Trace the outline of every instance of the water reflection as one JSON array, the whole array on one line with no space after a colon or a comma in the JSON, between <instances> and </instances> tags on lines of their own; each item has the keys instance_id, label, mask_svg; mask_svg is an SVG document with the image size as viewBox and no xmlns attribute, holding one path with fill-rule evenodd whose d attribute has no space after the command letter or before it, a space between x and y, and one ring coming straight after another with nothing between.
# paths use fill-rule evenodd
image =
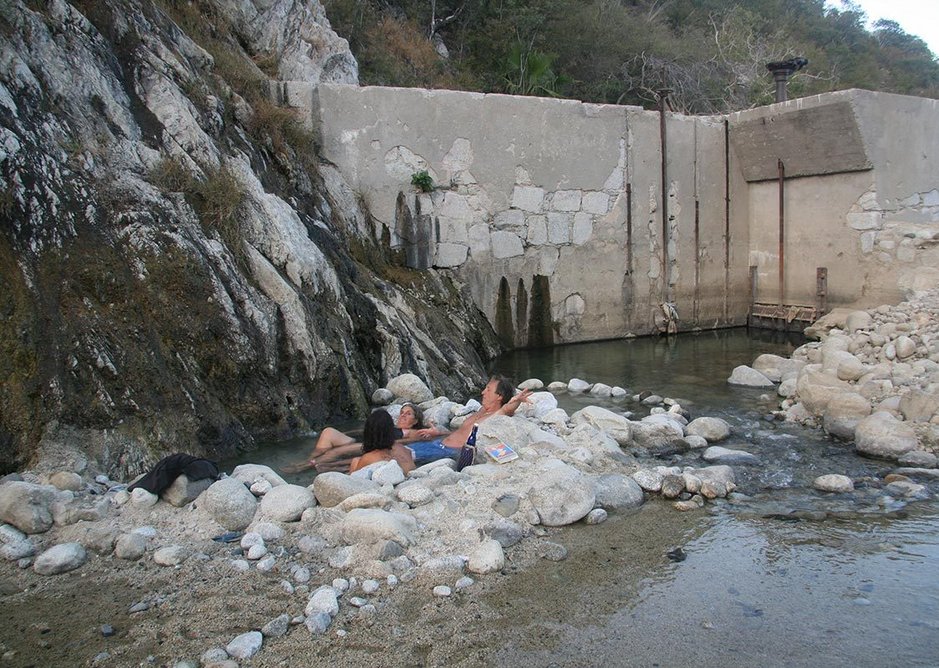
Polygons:
<instances>
[{"instance_id":1,"label":"water reflection","mask_svg":"<svg viewBox=\"0 0 939 668\"><path fill-rule=\"evenodd\" d=\"M728 386L725 381L736 364L749 364L760 353L788 354L801 341L776 335L751 337L739 330L673 337L667 340L614 341L537 351L518 351L497 360L493 369L519 379L567 380L573 377L673 396L695 415L717 415L731 423L734 435L723 445L748 451L760 457L756 466L734 466L740 494L730 501L713 503L697 515L682 544L689 558L681 563L662 563L660 533L675 538L667 527L679 520L670 515L658 515L654 532L637 518L626 518L606 530L620 532L637 563L657 555L659 563L643 574L616 561L606 572L606 587L579 581L576 566L566 589L581 592L574 600L591 599L592 624L581 623L582 608L571 602L563 608L572 621L549 650L532 650L510 639L494 653L495 661L531 665L676 665L715 666L738 665L939 665L939 582L934 576L939 566L939 505L933 500L909 504L886 496L880 483L891 463L857 457L852 446L807 429L763 419L779 400L760 391ZM815 476L842 472L859 482L856 491L844 495L822 494L811 487ZM692 452L643 463L702 467L701 454ZM598 399L561 394L558 401L570 412ZM608 408L642 414L647 410L635 404L608 401ZM629 589L625 601L615 589L622 585ZM654 505L671 511L663 501L651 501ZM939 485L928 482L934 495Z\"/></svg>"}]
</instances>

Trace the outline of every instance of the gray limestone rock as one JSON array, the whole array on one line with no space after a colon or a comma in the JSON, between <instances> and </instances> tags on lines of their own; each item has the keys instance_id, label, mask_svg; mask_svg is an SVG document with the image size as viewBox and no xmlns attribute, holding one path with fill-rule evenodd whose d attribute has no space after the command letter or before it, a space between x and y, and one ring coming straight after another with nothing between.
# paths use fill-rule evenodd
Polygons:
<instances>
[{"instance_id":1,"label":"gray limestone rock","mask_svg":"<svg viewBox=\"0 0 939 668\"><path fill-rule=\"evenodd\" d=\"M404 503L406 503L413 508L429 503L437 496L433 490L421 484L408 484L410 485L398 487L395 492L398 499Z\"/></svg>"},{"instance_id":2,"label":"gray limestone rock","mask_svg":"<svg viewBox=\"0 0 939 668\"><path fill-rule=\"evenodd\" d=\"M200 494L208 489L214 481L209 478L198 480L191 480L184 474L177 477L169 487L160 494L161 498L168 503L176 507L182 507L195 500Z\"/></svg>"},{"instance_id":3,"label":"gray limestone rock","mask_svg":"<svg viewBox=\"0 0 939 668\"><path fill-rule=\"evenodd\" d=\"M474 550L470 553L466 569L473 573L482 574L490 573L499 571L505 566L505 558L502 546L499 541L492 539L483 542Z\"/></svg>"},{"instance_id":4,"label":"gray limestone rock","mask_svg":"<svg viewBox=\"0 0 939 668\"><path fill-rule=\"evenodd\" d=\"M304 614L308 617L320 613L326 614L332 617L338 614L339 608L338 598L339 592L331 586L325 585L320 587L312 593L305 607Z\"/></svg>"},{"instance_id":5,"label":"gray limestone rock","mask_svg":"<svg viewBox=\"0 0 939 668\"><path fill-rule=\"evenodd\" d=\"M898 420L890 413L882 412L876 412L859 422L855 430L855 448L860 454L887 459L895 459L904 454L918 448L918 443L915 432L910 425Z\"/></svg>"},{"instance_id":6,"label":"gray limestone rock","mask_svg":"<svg viewBox=\"0 0 939 668\"><path fill-rule=\"evenodd\" d=\"M37 557L33 565L33 570L40 575L54 575L71 571L83 565L87 559L87 553L82 545L78 543L64 543L52 547L45 551Z\"/></svg>"},{"instance_id":7,"label":"gray limestone rock","mask_svg":"<svg viewBox=\"0 0 939 668\"><path fill-rule=\"evenodd\" d=\"M583 519L587 525L594 525L599 524L607 520L608 516L606 510L599 508L595 508Z\"/></svg>"},{"instance_id":8,"label":"gray limestone rock","mask_svg":"<svg viewBox=\"0 0 939 668\"><path fill-rule=\"evenodd\" d=\"M344 541L348 543L370 543L382 540L392 540L404 545L411 545L416 538L417 522L409 515L384 511L379 509L353 509L342 520L340 524L340 532Z\"/></svg>"},{"instance_id":9,"label":"gray limestone rock","mask_svg":"<svg viewBox=\"0 0 939 668\"><path fill-rule=\"evenodd\" d=\"M937 456L933 453L918 450L905 453L898 458L898 462L901 466L919 468L925 468L929 469L937 467Z\"/></svg>"},{"instance_id":10,"label":"gray limestone rock","mask_svg":"<svg viewBox=\"0 0 939 668\"><path fill-rule=\"evenodd\" d=\"M633 473L631 477L643 490L650 492L660 492L664 478L662 473L653 469L642 469Z\"/></svg>"},{"instance_id":11,"label":"gray limestone rock","mask_svg":"<svg viewBox=\"0 0 939 668\"><path fill-rule=\"evenodd\" d=\"M731 375L728 379L729 384L746 386L751 387L773 387L774 383L763 374L748 366L741 365L734 368Z\"/></svg>"},{"instance_id":12,"label":"gray limestone rock","mask_svg":"<svg viewBox=\"0 0 939 668\"><path fill-rule=\"evenodd\" d=\"M851 392L846 392L834 396L826 406L823 418L823 426L826 432L832 435L843 439L850 440L854 438L856 427L861 420L870 415L872 409L869 401L859 394Z\"/></svg>"},{"instance_id":13,"label":"gray limestone rock","mask_svg":"<svg viewBox=\"0 0 939 668\"><path fill-rule=\"evenodd\" d=\"M261 634L265 637L283 637L288 631L291 618L289 614L282 614L265 624L261 629Z\"/></svg>"},{"instance_id":14,"label":"gray limestone rock","mask_svg":"<svg viewBox=\"0 0 939 668\"><path fill-rule=\"evenodd\" d=\"M263 642L263 637L261 632L257 631L250 631L239 635L234 638L226 645L225 649L228 655L236 659L243 660L249 659L255 655L261 649Z\"/></svg>"},{"instance_id":15,"label":"gray limestone rock","mask_svg":"<svg viewBox=\"0 0 939 668\"><path fill-rule=\"evenodd\" d=\"M899 409L906 421L915 422L926 422L939 412L939 388L929 387L933 389L925 389L913 388L900 398Z\"/></svg>"},{"instance_id":16,"label":"gray limestone rock","mask_svg":"<svg viewBox=\"0 0 939 668\"><path fill-rule=\"evenodd\" d=\"M503 494L496 499L492 505L492 509L500 515L507 518L515 514L518 510L521 498L514 494Z\"/></svg>"},{"instance_id":17,"label":"gray limestone rock","mask_svg":"<svg viewBox=\"0 0 939 668\"><path fill-rule=\"evenodd\" d=\"M370 480L362 478L354 478L338 472L327 472L317 475L314 479L312 486L316 501L324 507L333 507L352 495L364 492L376 492L381 488L378 484Z\"/></svg>"},{"instance_id":18,"label":"gray limestone rock","mask_svg":"<svg viewBox=\"0 0 939 668\"><path fill-rule=\"evenodd\" d=\"M164 566L176 566L184 562L190 556L191 552L189 548L179 545L172 545L157 549L153 555L153 560L157 565Z\"/></svg>"},{"instance_id":19,"label":"gray limestone rock","mask_svg":"<svg viewBox=\"0 0 939 668\"><path fill-rule=\"evenodd\" d=\"M820 491L836 493L846 493L854 490L854 485L852 480L848 476L837 474L826 474L815 478L813 482L813 487Z\"/></svg>"},{"instance_id":20,"label":"gray limestone rock","mask_svg":"<svg viewBox=\"0 0 939 668\"><path fill-rule=\"evenodd\" d=\"M596 495L596 505L607 510L624 510L637 508L643 504L644 500L643 488L633 478L620 474L613 473L599 476L594 479L594 484Z\"/></svg>"},{"instance_id":21,"label":"gray limestone rock","mask_svg":"<svg viewBox=\"0 0 939 668\"><path fill-rule=\"evenodd\" d=\"M386 406L392 403L394 399L394 394L386 388L378 388L372 393L371 400L372 404L376 406Z\"/></svg>"},{"instance_id":22,"label":"gray limestone rock","mask_svg":"<svg viewBox=\"0 0 939 668\"><path fill-rule=\"evenodd\" d=\"M596 499L594 487L590 480L571 467L564 466L546 470L534 483L528 491L528 498L541 519L541 523L547 526L563 526L580 520L594 507Z\"/></svg>"},{"instance_id":23,"label":"gray limestone rock","mask_svg":"<svg viewBox=\"0 0 939 668\"><path fill-rule=\"evenodd\" d=\"M59 471L50 476L49 483L60 490L77 491L84 489L84 482L79 474L69 471Z\"/></svg>"},{"instance_id":24,"label":"gray limestone rock","mask_svg":"<svg viewBox=\"0 0 939 668\"><path fill-rule=\"evenodd\" d=\"M632 432L632 424L628 419L609 410L595 406L588 406L571 415L571 423L575 425L587 424L604 433L616 441L621 446L629 444Z\"/></svg>"},{"instance_id":25,"label":"gray limestone rock","mask_svg":"<svg viewBox=\"0 0 939 668\"><path fill-rule=\"evenodd\" d=\"M275 487L286 484L286 481L272 469L268 466L256 464L243 464L234 468L230 477L244 483L247 488L259 480L267 481L273 487Z\"/></svg>"},{"instance_id":26,"label":"gray limestone rock","mask_svg":"<svg viewBox=\"0 0 939 668\"><path fill-rule=\"evenodd\" d=\"M305 509L316 506L316 500L313 492L306 487L292 484L287 484L274 487L262 498L258 510L259 516L276 521L285 522L293 522L299 520Z\"/></svg>"},{"instance_id":27,"label":"gray limestone rock","mask_svg":"<svg viewBox=\"0 0 939 668\"><path fill-rule=\"evenodd\" d=\"M27 534L42 533L49 530L53 525L54 520L51 507L56 498L56 491L54 487L38 485L27 482L13 481L0 485L0 521L12 525Z\"/></svg>"},{"instance_id":28,"label":"gray limestone rock","mask_svg":"<svg viewBox=\"0 0 939 668\"><path fill-rule=\"evenodd\" d=\"M434 395L423 380L414 374L406 373L395 377L390 380L387 385L387 389L392 392L395 396L404 400L419 404L433 399Z\"/></svg>"},{"instance_id":29,"label":"gray limestone rock","mask_svg":"<svg viewBox=\"0 0 939 668\"><path fill-rule=\"evenodd\" d=\"M524 532L521 526L513 522L502 520L488 523L483 527L481 531L484 536L499 542L501 546L505 548L510 547L520 542L524 536Z\"/></svg>"},{"instance_id":30,"label":"gray limestone rock","mask_svg":"<svg viewBox=\"0 0 939 668\"><path fill-rule=\"evenodd\" d=\"M248 527L254 518L257 507L257 500L243 482L236 478L232 477L214 482L204 494L202 506L221 526L230 531L239 531Z\"/></svg>"},{"instance_id":31,"label":"gray limestone rock","mask_svg":"<svg viewBox=\"0 0 939 668\"><path fill-rule=\"evenodd\" d=\"M709 442L717 442L729 437L731 430L730 426L725 420L715 417L699 417L688 424L685 431L689 435L695 435L703 437Z\"/></svg>"},{"instance_id":32,"label":"gray limestone rock","mask_svg":"<svg viewBox=\"0 0 939 668\"><path fill-rule=\"evenodd\" d=\"M757 456L745 451L726 448L719 446L711 446L705 450L702 456L705 461L717 464L759 464L760 460Z\"/></svg>"},{"instance_id":33,"label":"gray limestone rock","mask_svg":"<svg viewBox=\"0 0 939 668\"><path fill-rule=\"evenodd\" d=\"M114 553L117 558L128 560L135 560L141 558L146 552L147 546L149 541L146 536L136 533L124 533L117 537L115 544Z\"/></svg>"}]
</instances>

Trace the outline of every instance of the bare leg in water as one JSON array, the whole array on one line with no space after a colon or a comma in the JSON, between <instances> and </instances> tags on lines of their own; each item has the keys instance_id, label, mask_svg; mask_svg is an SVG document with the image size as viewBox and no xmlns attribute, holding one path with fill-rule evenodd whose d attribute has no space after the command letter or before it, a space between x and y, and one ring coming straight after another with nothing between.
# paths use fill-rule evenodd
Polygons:
<instances>
[{"instance_id":1,"label":"bare leg in water","mask_svg":"<svg viewBox=\"0 0 939 668\"><path fill-rule=\"evenodd\" d=\"M362 444L351 437L331 427L326 427L320 434L312 451L307 461L294 464L283 467L283 471L289 473L296 473L315 468L319 472L347 469L352 459L362 453Z\"/></svg>"}]
</instances>

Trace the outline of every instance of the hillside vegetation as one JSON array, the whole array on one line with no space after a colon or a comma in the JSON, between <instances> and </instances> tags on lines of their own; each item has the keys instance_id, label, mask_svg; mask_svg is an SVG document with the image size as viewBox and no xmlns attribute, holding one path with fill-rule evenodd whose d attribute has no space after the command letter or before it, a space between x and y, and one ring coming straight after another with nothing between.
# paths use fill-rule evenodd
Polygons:
<instances>
[{"instance_id":1,"label":"hillside vegetation","mask_svg":"<svg viewBox=\"0 0 939 668\"><path fill-rule=\"evenodd\" d=\"M894 21L879 21L869 33L863 12L849 2L842 11L827 8L822 0L536 0L326 0L327 13L334 29L347 40L359 62L362 84L428 87L576 98L586 101L653 106L657 88L673 88L672 106L687 113L724 112L773 102L773 84L765 63L804 55L810 64L790 82L791 98L851 87L939 98L939 62L921 39L903 31Z\"/></svg>"}]
</instances>

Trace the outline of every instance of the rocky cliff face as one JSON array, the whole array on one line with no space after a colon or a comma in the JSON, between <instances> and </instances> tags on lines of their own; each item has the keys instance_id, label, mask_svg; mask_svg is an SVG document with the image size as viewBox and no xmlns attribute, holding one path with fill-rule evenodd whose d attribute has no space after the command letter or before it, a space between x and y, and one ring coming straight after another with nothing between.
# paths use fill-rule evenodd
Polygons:
<instances>
[{"instance_id":1,"label":"rocky cliff face","mask_svg":"<svg viewBox=\"0 0 939 668\"><path fill-rule=\"evenodd\" d=\"M363 413L370 392L406 369L424 377L436 392L460 397L481 381L484 358L498 351L490 328L447 276L404 269L380 242L382 231L333 169L315 160L315 140L296 118L267 101L268 81L280 78L355 83L356 65L344 42L332 32L318 3L286 0L102 0L11 1L0 4L0 471L75 451L117 478L141 469L171 450L218 454L254 444L256 437L322 425L331 415Z\"/></svg>"}]
</instances>

